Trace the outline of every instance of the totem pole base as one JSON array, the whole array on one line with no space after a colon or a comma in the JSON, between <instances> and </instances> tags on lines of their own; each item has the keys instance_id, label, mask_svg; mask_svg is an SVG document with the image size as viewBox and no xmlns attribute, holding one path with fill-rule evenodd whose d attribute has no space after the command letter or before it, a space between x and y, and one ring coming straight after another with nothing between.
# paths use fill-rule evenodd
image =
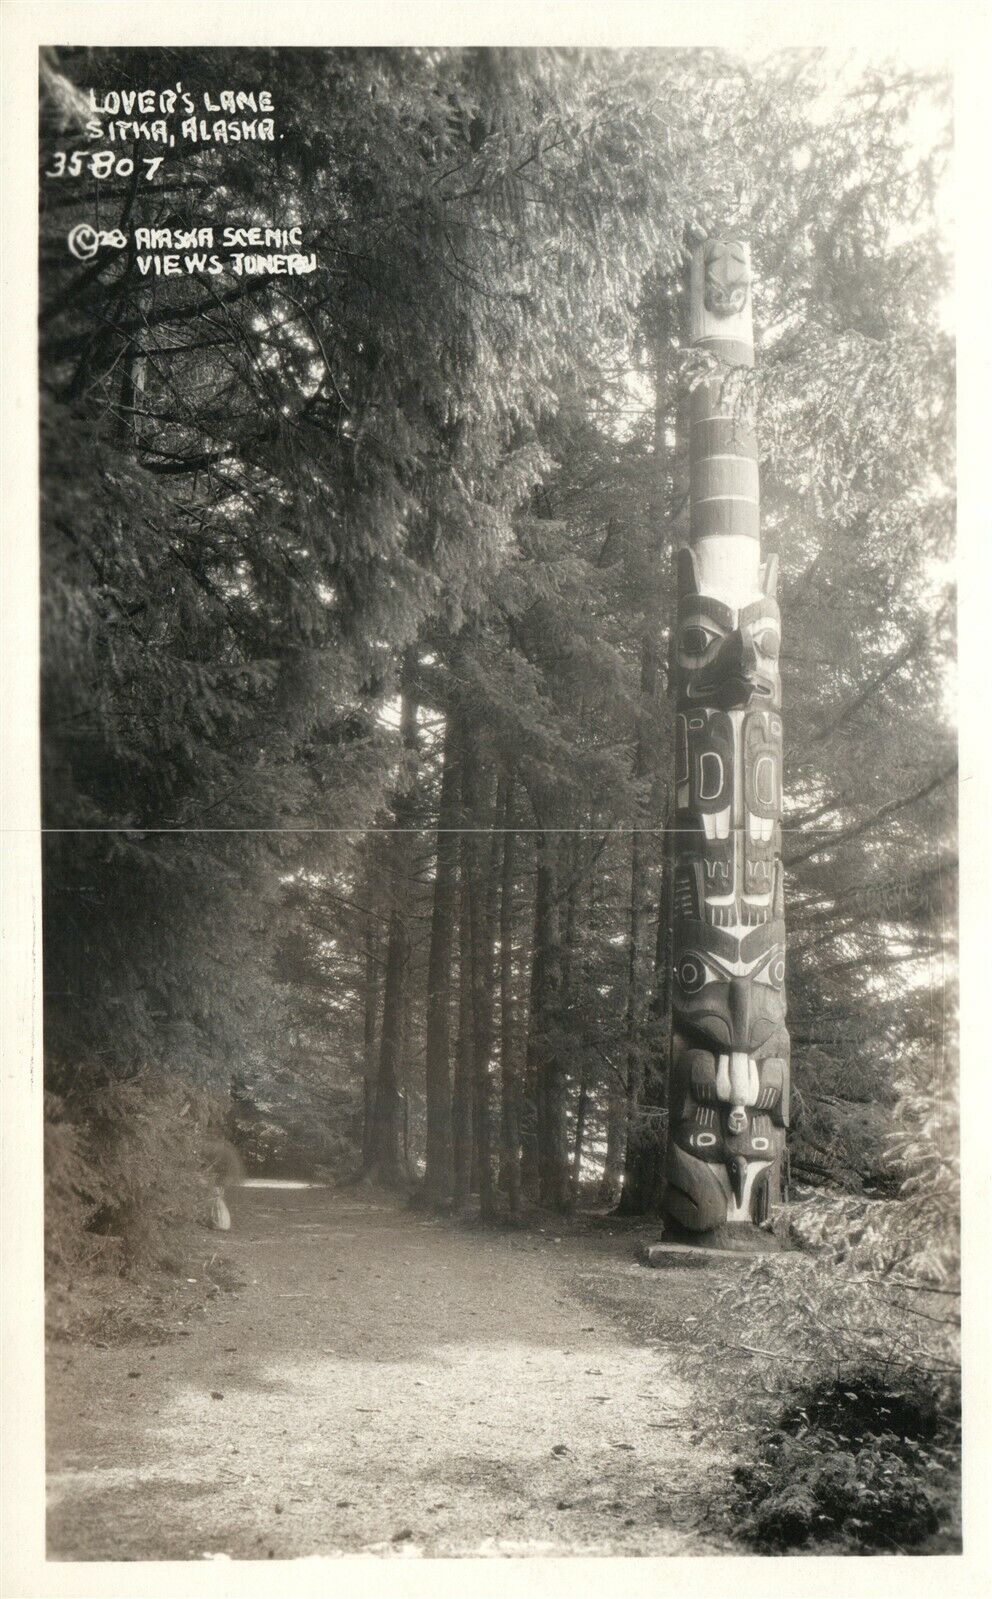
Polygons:
<instances>
[{"instance_id":1,"label":"totem pole base","mask_svg":"<svg viewBox=\"0 0 992 1599\"><path fill-rule=\"evenodd\" d=\"M671 1217L665 1215L662 1232L663 1242L667 1245L681 1245L704 1250L719 1249L728 1252L748 1254L781 1252L784 1246L782 1240L765 1227L742 1223L729 1223L704 1231L693 1231L684 1227Z\"/></svg>"},{"instance_id":2,"label":"totem pole base","mask_svg":"<svg viewBox=\"0 0 992 1599\"><path fill-rule=\"evenodd\" d=\"M732 1260L748 1261L757 1255L789 1253L789 1247L769 1231L751 1226L729 1225L701 1233L691 1233L666 1219L664 1240L641 1247L640 1258L642 1263L654 1268L705 1267Z\"/></svg>"}]
</instances>

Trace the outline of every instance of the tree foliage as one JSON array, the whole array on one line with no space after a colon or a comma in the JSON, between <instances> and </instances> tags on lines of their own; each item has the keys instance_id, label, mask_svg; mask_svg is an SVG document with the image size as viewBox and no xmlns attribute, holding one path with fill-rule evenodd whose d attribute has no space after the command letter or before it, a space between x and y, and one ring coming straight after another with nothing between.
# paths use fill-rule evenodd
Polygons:
<instances>
[{"instance_id":1,"label":"tree foliage","mask_svg":"<svg viewBox=\"0 0 992 1599\"><path fill-rule=\"evenodd\" d=\"M732 225L747 231L755 258L764 543L782 563L790 1012L797 1092L796 1169L883 1184L881 1152L899 1096L944 1077L952 936L954 736L948 706L954 616L946 576L953 526L953 354L939 314L948 272L938 227L947 85L881 66L839 79L830 53L789 52L749 68L717 51L372 50L196 52L68 49L45 55L42 153L82 142L73 90L165 82L271 88L285 136L271 145L205 146L184 157L181 181L42 184L43 587L46 1036L51 1091L98 1091L149 1066L226 1093L232 1081L319 1163L354 1150L387 1035L398 1097L388 1136L414 1173L424 1150L428 994L445 741L458 768L457 827L518 833L510 863L463 830L455 869L465 890L441 896L454 960L443 1068L459 1101L459 1060L475 1083L476 1182L497 1162L498 1062L520 1120L524 1184L565 1206L637 1126L663 1133L665 821L671 776L664 671L672 598L669 564L686 506L679 386L686 363L679 294L686 232ZM121 226L302 225L319 268L299 278L144 278L132 249L70 264L63 237L95 208Z\"/></svg>"}]
</instances>

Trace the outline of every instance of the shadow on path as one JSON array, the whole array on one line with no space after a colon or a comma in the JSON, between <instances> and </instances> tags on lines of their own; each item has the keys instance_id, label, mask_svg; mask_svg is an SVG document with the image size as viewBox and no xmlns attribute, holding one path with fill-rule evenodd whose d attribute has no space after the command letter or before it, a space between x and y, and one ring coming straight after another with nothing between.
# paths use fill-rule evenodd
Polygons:
<instances>
[{"instance_id":1,"label":"shadow on path","mask_svg":"<svg viewBox=\"0 0 992 1599\"><path fill-rule=\"evenodd\" d=\"M673 1372L664 1348L652 1347L622 1306L664 1298L666 1317L688 1313L700 1288L692 1272L652 1273L634 1264L631 1240L479 1231L324 1189L249 1188L228 1195L235 1228L219 1247L242 1289L213 1299L192 1336L154 1345L56 1350L48 1362L50 1559L288 1558L316 1554L697 1554L721 1551L697 1529L696 1513L723 1461L691 1438L700 1401Z\"/></svg>"}]
</instances>

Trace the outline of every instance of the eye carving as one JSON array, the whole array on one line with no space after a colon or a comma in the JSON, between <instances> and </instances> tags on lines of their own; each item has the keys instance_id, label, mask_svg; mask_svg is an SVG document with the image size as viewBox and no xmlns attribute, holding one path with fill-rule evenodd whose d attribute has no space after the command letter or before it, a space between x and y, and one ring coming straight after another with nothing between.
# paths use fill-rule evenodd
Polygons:
<instances>
[{"instance_id":1,"label":"eye carving","mask_svg":"<svg viewBox=\"0 0 992 1599\"><path fill-rule=\"evenodd\" d=\"M702 988L707 980L708 973L704 964L696 955L686 955L679 963L676 974L679 984L686 993L693 993Z\"/></svg>"},{"instance_id":2,"label":"eye carving","mask_svg":"<svg viewBox=\"0 0 992 1599\"><path fill-rule=\"evenodd\" d=\"M769 960L762 970L756 974L755 980L777 989L781 989L785 980L785 961L783 952L776 952Z\"/></svg>"},{"instance_id":3,"label":"eye carving","mask_svg":"<svg viewBox=\"0 0 992 1599\"><path fill-rule=\"evenodd\" d=\"M771 658L777 658L780 647L780 639L776 630L772 628L765 628L752 635L754 644L761 653Z\"/></svg>"},{"instance_id":4,"label":"eye carving","mask_svg":"<svg viewBox=\"0 0 992 1599\"><path fill-rule=\"evenodd\" d=\"M700 656L706 653L715 636L700 626L693 625L683 628L681 635L681 647L686 654L692 656Z\"/></svg>"}]
</instances>

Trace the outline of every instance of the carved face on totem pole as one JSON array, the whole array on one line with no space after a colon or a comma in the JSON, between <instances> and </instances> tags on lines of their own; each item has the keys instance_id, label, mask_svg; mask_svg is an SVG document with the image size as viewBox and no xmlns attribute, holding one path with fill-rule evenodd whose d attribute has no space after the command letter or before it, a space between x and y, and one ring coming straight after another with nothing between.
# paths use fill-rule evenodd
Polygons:
<instances>
[{"instance_id":1,"label":"carved face on totem pole","mask_svg":"<svg viewBox=\"0 0 992 1599\"><path fill-rule=\"evenodd\" d=\"M709 1189L714 1226L745 1209L764 1170L750 1170L749 1162L763 1168L779 1153L788 1110L785 1097L788 1040L784 1028L784 937L777 862L770 872L769 894L752 896L756 902L754 925L743 927L739 915L728 914L730 893L711 893L711 885L725 891L730 871L741 877L734 837L725 844L702 842L697 858L683 856L677 866L673 1009L676 1048L671 1115L673 1142L707 1167L693 1186L698 1201L700 1188ZM726 1191L718 1169L723 1166L735 1204L725 1208ZM716 853L727 870L711 874L709 868Z\"/></svg>"},{"instance_id":2,"label":"carved face on totem pole","mask_svg":"<svg viewBox=\"0 0 992 1599\"><path fill-rule=\"evenodd\" d=\"M746 248L741 242L710 239L703 248L703 294L705 307L713 316L726 317L740 314L746 304L750 282L750 270Z\"/></svg>"},{"instance_id":3,"label":"carved face on totem pole","mask_svg":"<svg viewBox=\"0 0 992 1599\"><path fill-rule=\"evenodd\" d=\"M774 562L762 571L754 596L736 608L701 592L694 556L687 550L679 553L679 618L673 653L673 676L677 707L676 787L678 838L674 877L673 938L673 1043L667 1209L696 1231L762 1215L771 1165L781 1157L788 1116L788 1038L785 1028L785 955L780 852L782 730L778 668L779 628Z\"/></svg>"},{"instance_id":4,"label":"carved face on totem pole","mask_svg":"<svg viewBox=\"0 0 992 1599\"><path fill-rule=\"evenodd\" d=\"M727 710L758 704L780 706L779 656L781 637L780 613L775 596L776 566L769 561L763 577L763 592L748 603L735 607L702 592L693 551L686 549L678 551L677 570L679 605L674 664L675 703L681 708L709 706Z\"/></svg>"},{"instance_id":5,"label":"carved face on totem pole","mask_svg":"<svg viewBox=\"0 0 992 1599\"><path fill-rule=\"evenodd\" d=\"M713 374L692 385L685 405L690 457L687 545L677 556L678 617L672 640L671 680L676 712L676 807L673 885L672 1053L664 1210L693 1232L761 1220L776 1189L788 1118L789 1042L785 1024L783 891L781 862L782 732L779 656L781 634L773 557L762 565L757 420L740 385L726 383L728 373L754 368L748 246L742 241L714 238L694 246L689 269L688 339L716 363Z\"/></svg>"}]
</instances>

